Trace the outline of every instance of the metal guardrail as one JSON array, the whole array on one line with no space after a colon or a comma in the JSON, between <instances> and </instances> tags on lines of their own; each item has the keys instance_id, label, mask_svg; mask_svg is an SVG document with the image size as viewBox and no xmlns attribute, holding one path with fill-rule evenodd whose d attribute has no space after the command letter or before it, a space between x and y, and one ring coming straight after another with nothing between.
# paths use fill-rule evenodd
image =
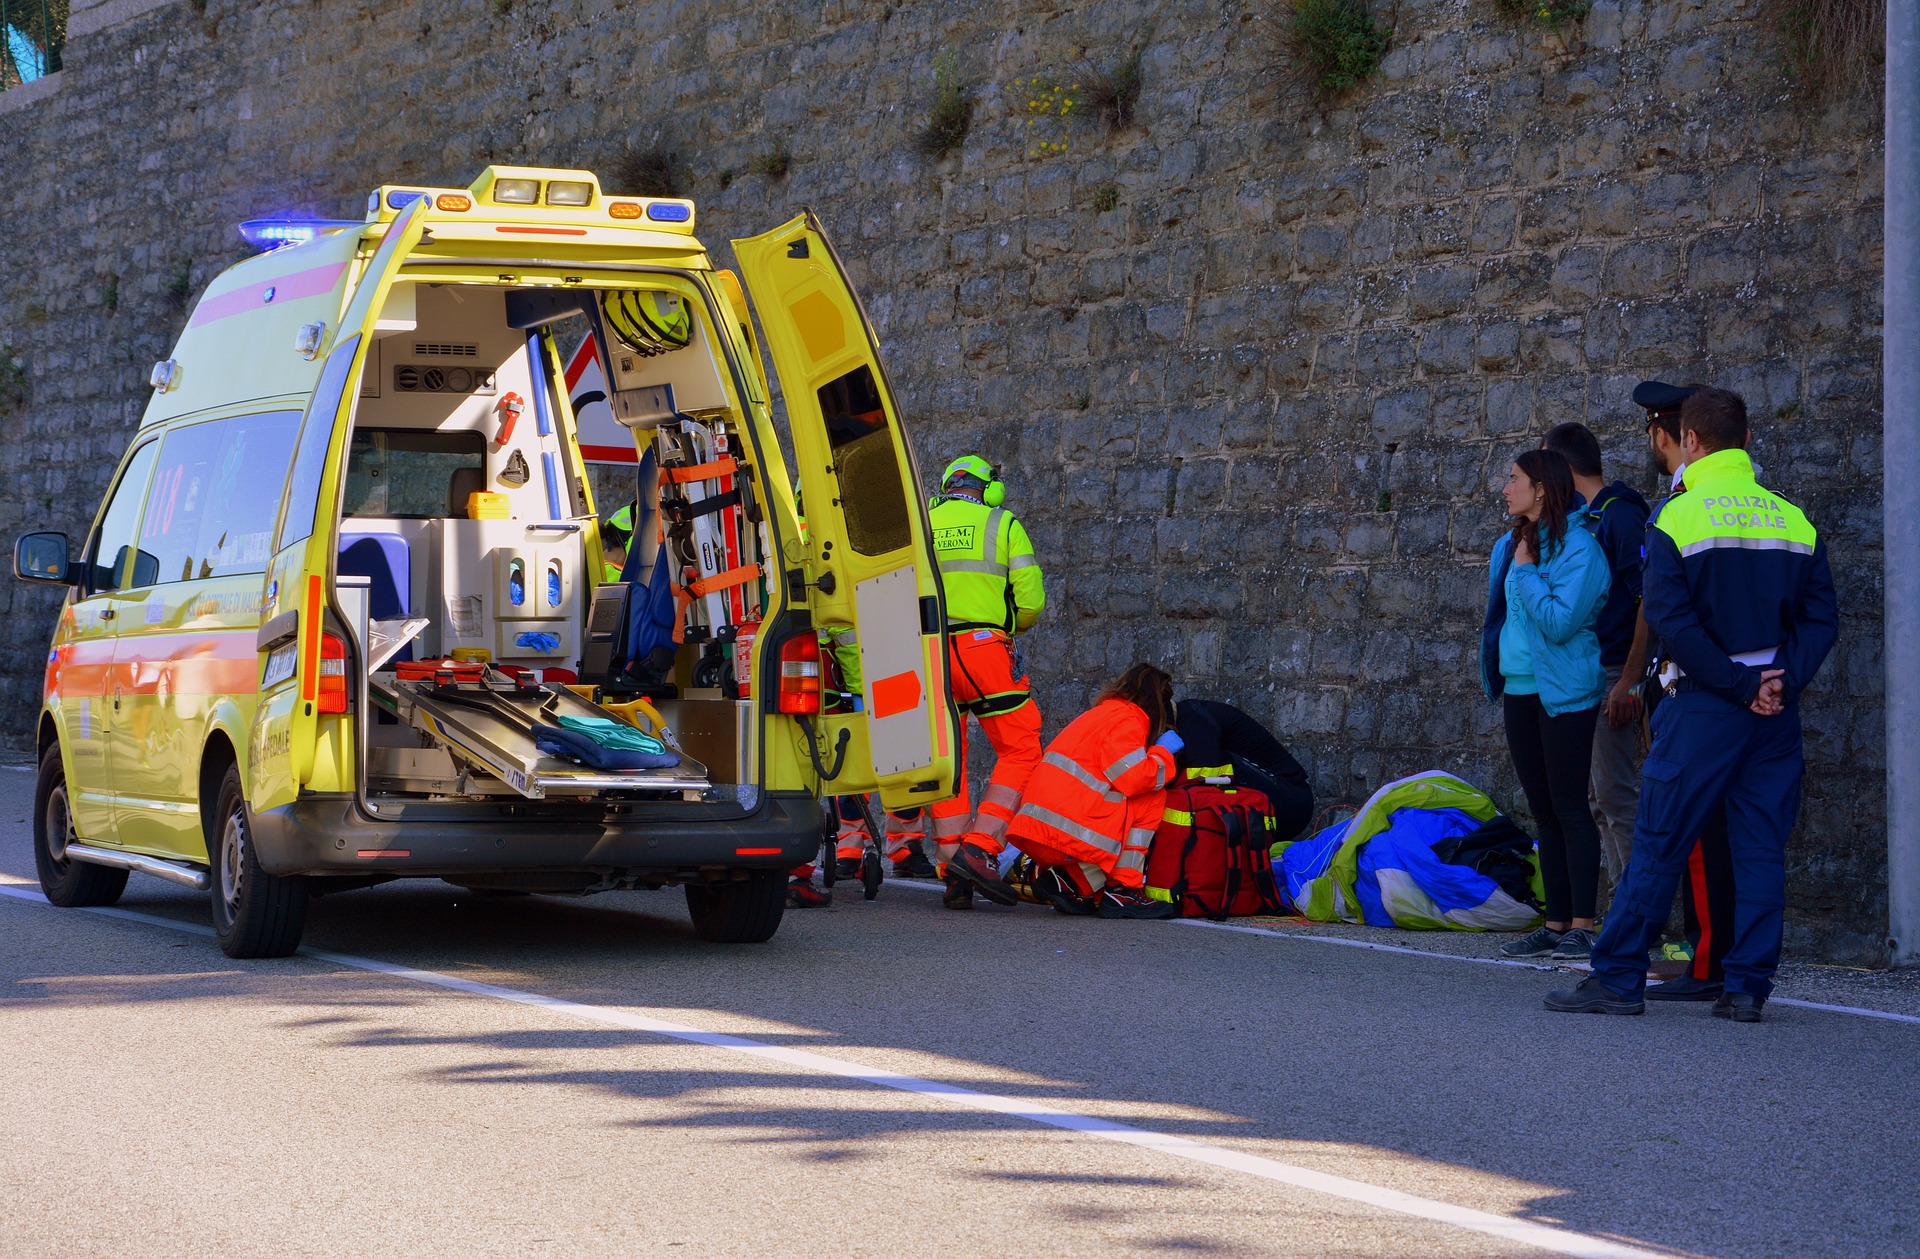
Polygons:
<instances>
[{"instance_id":1,"label":"metal guardrail","mask_svg":"<svg viewBox=\"0 0 1920 1259\"><path fill-rule=\"evenodd\" d=\"M71 0L0 0L0 90L35 80L61 70Z\"/></svg>"}]
</instances>

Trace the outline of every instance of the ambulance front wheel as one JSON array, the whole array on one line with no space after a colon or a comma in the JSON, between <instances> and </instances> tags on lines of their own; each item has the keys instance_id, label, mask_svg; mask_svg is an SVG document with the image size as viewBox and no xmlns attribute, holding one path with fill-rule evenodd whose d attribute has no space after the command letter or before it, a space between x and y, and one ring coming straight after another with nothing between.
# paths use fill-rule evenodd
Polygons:
<instances>
[{"instance_id":1,"label":"ambulance front wheel","mask_svg":"<svg viewBox=\"0 0 1920 1259\"><path fill-rule=\"evenodd\" d=\"M786 902L787 874L779 870L754 870L743 880L717 884L685 884L685 891L690 915L696 933L702 940L718 943L761 943L771 938L778 929Z\"/></svg>"},{"instance_id":2,"label":"ambulance front wheel","mask_svg":"<svg viewBox=\"0 0 1920 1259\"><path fill-rule=\"evenodd\" d=\"M238 767L229 766L222 780L207 839L211 867L212 915L217 942L227 955L240 959L282 957L295 953L302 937L310 893L304 878L268 875L259 866Z\"/></svg>"},{"instance_id":3,"label":"ambulance front wheel","mask_svg":"<svg viewBox=\"0 0 1920 1259\"><path fill-rule=\"evenodd\" d=\"M52 904L64 907L109 906L119 899L127 883L128 871L66 858L67 844L76 841L60 749L57 743L49 746L41 757L36 785L33 837L35 862L44 894Z\"/></svg>"}]
</instances>

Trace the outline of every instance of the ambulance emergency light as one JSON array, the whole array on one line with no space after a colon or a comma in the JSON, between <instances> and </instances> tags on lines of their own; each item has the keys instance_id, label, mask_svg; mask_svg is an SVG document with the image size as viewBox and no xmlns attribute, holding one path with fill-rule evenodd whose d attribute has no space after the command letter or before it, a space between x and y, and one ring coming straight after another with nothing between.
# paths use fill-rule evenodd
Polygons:
<instances>
[{"instance_id":1,"label":"ambulance emergency light","mask_svg":"<svg viewBox=\"0 0 1920 1259\"><path fill-rule=\"evenodd\" d=\"M354 221L283 218L265 218L245 221L237 227L244 240L260 252L267 252L287 246L301 244L336 231L361 228L364 224Z\"/></svg>"}]
</instances>

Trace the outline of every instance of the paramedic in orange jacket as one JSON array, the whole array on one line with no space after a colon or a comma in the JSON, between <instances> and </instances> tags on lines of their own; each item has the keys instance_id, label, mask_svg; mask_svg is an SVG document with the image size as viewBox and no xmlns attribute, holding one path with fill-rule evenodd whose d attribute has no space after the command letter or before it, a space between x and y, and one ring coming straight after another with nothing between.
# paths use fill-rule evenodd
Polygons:
<instances>
[{"instance_id":1,"label":"paramedic in orange jacket","mask_svg":"<svg viewBox=\"0 0 1920 1259\"><path fill-rule=\"evenodd\" d=\"M1137 662L1101 692L1094 707L1071 722L1045 749L1042 763L1033 771L1009 833L1013 843L1046 869L1041 893L1063 911L1112 918L1166 919L1178 914L1176 907L1143 894L1148 851L1161 819L1167 786L1176 776L1175 756L1184 744L1176 730L1172 683L1168 674L1153 665Z\"/></svg>"},{"instance_id":2,"label":"paramedic in orange jacket","mask_svg":"<svg viewBox=\"0 0 1920 1259\"><path fill-rule=\"evenodd\" d=\"M1029 775L1041 760L1041 716L1011 640L1037 622L1046 602L1041 568L1023 524L1002 506L1006 492L995 467L975 454L949 463L929 514L946 607L951 694L963 717L956 759L962 773L954 799L928 805L935 859L948 883L943 903L950 909L970 909L975 890L1000 904L1014 905L1018 898L998 873L997 861ZM964 775L966 760L965 714L977 718L998 760L976 808L971 807Z\"/></svg>"}]
</instances>

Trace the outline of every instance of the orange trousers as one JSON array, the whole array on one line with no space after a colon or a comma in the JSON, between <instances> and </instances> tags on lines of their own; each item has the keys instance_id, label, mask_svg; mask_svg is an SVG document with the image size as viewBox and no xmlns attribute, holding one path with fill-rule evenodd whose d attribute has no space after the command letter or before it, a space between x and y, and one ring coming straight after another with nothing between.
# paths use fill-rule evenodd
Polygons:
<instances>
[{"instance_id":1,"label":"orange trousers","mask_svg":"<svg viewBox=\"0 0 1920 1259\"><path fill-rule=\"evenodd\" d=\"M924 839L927 830L923 808L915 807L901 812L887 811L884 820L883 843L887 857L894 862L905 861L910 854L909 843ZM867 833L858 806L853 797L842 797L835 800L839 826L836 841L836 854L839 859L858 860L864 855Z\"/></svg>"},{"instance_id":2,"label":"orange trousers","mask_svg":"<svg viewBox=\"0 0 1920 1259\"><path fill-rule=\"evenodd\" d=\"M1006 829L1017 811L1026 782L1042 758L1041 713L1031 695L1030 679L1016 667L1010 637L998 630L961 630L950 637L949 671L954 698L962 716L956 753L958 769L955 798L928 806L935 863L943 868L964 841L995 855L1004 850ZM970 713L979 723L996 756L996 763L976 809L971 803L966 773L967 741L966 718Z\"/></svg>"},{"instance_id":3,"label":"orange trousers","mask_svg":"<svg viewBox=\"0 0 1920 1259\"><path fill-rule=\"evenodd\" d=\"M1121 862L1120 856L1099 852L1100 861L1088 861L1079 853L1068 853L1045 843L1019 835L1012 841L1015 847L1030 856L1041 866L1059 869L1082 893L1091 895L1110 881L1122 887L1137 889L1145 886L1145 871ZM1127 799L1126 825L1129 831L1158 829L1163 817L1166 793L1163 789Z\"/></svg>"}]
</instances>

